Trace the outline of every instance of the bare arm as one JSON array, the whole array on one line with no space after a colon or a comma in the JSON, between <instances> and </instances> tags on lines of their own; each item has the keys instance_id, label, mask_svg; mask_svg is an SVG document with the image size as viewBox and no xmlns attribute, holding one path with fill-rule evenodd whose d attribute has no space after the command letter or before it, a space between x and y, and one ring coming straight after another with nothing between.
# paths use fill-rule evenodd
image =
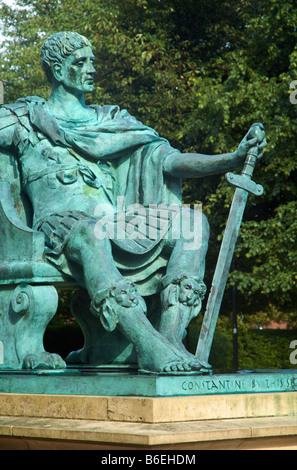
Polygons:
<instances>
[{"instance_id":1,"label":"bare arm","mask_svg":"<svg viewBox=\"0 0 297 470\"><path fill-rule=\"evenodd\" d=\"M218 155L208 155L189 153L182 154L178 153L171 153L166 159L164 165L164 172L169 175L182 178L193 177L200 177L235 169L242 163L242 159L235 153L230 153Z\"/></svg>"},{"instance_id":2,"label":"bare arm","mask_svg":"<svg viewBox=\"0 0 297 470\"><path fill-rule=\"evenodd\" d=\"M258 137L249 140L248 137L249 132L244 138L235 152L217 155L207 155L191 153L186 153L182 154L177 152L175 153L169 154L165 160L163 169L164 173L172 176L181 178L194 177L201 177L217 173L233 170L238 167L243 165L247 155L248 151L251 147L257 146L259 151L259 158L262 154L262 150L267 144L265 139L259 141Z\"/></svg>"}]
</instances>

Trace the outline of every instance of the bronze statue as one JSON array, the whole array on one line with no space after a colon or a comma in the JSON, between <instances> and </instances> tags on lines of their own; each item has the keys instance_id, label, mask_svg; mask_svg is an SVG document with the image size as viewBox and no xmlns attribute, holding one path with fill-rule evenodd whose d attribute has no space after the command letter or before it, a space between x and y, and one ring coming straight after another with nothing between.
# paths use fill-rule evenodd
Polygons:
<instances>
[{"instance_id":1,"label":"bronze statue","mask_svg":"<svg viewBox=\"0 0 297 470\"><path fill-rule=\"evenodd\" d=\"M133 346L138 366L141 371L170 374L207 370L211 366L186 350L182 342L188 324L199 313L206 290L203 280L210 227L204 214L181 206L181 178L200 177L234 169L242 165L250 148L257 146L260 157L266 144L264 136L251 138L246 135L235 152L218 155L184 154L171 147L168 141L117 106L85 105L84 95L93 91L95 70L91 43L84 37L74 32L60 32L46 39L41 51L42 65L51 86L51 94L48 101L36 96L19 99L16 103L3 106L0 111L0 149L13 155L20 168L22 188L30 200L33 208L33 230L44 234L46 260L87 290L90 299L91 323L100 321L104 331L110 333L110 350L114 347L112 332L119 331ZM143 297L160 292L161 308L153 327ZM39 361L38 354L30 354L30 360L24 359L23 367L35 368L44 363L44 358ZM68 356L69 362L87 362L86 349ZM52 367L63 367L62 361L51 355ZM111 222L109 228L100 224L102 220ZM154 220L154 237L149 237Z\"/></svg>"}]
</instances>

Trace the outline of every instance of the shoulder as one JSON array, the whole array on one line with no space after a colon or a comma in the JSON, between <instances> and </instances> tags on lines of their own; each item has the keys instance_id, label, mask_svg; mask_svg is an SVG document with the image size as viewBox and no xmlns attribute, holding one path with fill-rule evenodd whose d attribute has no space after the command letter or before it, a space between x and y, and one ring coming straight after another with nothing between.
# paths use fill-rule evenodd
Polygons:
<instances>
[{"instance_id":1,"label":"shoulder","mask_svg":"<svg viewBox=\"0 0 297 470\"><path fill-rule=\"evenodd\" d=\"M8 115L13 115L13 114L17 117L21 117L27 115L29 112L29 106L31 103L36 104L44 103L46 101L45 100L37 96L29 96L27 97L18 99L16 102L8 104L3 104L0 109L0 117L4 117Z\"/></svg>"},{"instance_id":2,"label":"shoulder","mask_svg":"<svg viewBox=\"0 0 297 470\"><path fill-rule=\"evenodd\" d=\"M16 144L19 150L25 145L25 142L29 141L34 145L37 141L34 132L30 123L29 112L29 107L31 103L40 103L42 99L34 96L32 97L22 98L16 101L15 103L5 104L0 108L0 147L8 147L12 144Z\"/></svg>"},{"instance_id":3,"label":"shoulder","mask_svg":"<svg viewBox=\"0 0 297 470\"><path fill-rule=\"evenodd\" d=\"M3 105L0 109L0 147L8 148L12 145L15 132L19 120L18 116L14 113L13 109L13 105Z\"/></svg>"},{"instance_id":4,"label":"shoulder","mask_svg":"<svg viewBox=\"0 0 297 470\"><path fill-rule=\"evenodd\" d=\"M0 120L1 124L0 126L1 128L9 126L18 122L20 117L24 116L29 113L28 112L28 108L26 103L21 101L14 102L16 103L2 105L0 109Z\"/></svg>"},{"instance_id":5,"label":"shoulder","mask_svg":"<svg viewBox=\"0 0 297 470\"><path fill-rule=\"evenodd\" d=\"M3 105L0 109L0 129L2 129L10 126L18 122L18 118L17 117L10 108L9 105Z\"/></svg>"}]
</instances>

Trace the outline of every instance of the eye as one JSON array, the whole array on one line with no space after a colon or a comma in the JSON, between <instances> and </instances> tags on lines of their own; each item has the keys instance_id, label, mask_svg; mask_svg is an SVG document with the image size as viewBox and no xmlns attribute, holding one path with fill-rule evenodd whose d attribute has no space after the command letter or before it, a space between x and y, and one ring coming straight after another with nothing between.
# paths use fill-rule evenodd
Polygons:
<instances>
[{"instance_id":1,"label":"eye","mask_svg":"<svg viewBox=\"0 0 297 470\"><path fill-rule=\"evenodd\" d=\"M188 284L184 287L188 290L191 290L192 288L193 287L189 284Z\"/></svg>"},{"instance_id":2,"label":"eye","mask_svg":"<svg viewBox=\"0 0 297 470\"><path fill-rule=\"evenodd\" d=\"M79 67L83 67L83 66L85 62L85 58L81 58L75 62L74 61L74 65Z\"/></svg>"}]
</instances>

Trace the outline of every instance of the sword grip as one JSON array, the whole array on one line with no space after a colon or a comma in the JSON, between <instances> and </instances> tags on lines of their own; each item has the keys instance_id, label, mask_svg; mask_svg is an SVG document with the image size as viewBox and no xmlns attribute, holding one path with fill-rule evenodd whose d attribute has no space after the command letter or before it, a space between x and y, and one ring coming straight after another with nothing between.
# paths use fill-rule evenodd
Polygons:
<instances>
[{"instance_id":1,"label":"sword grip","mask_svg":"<svg viewBox=\"0 0 297 470\"><path fill-rule=\"evenodd\" d=\"M247 178L251 179L253 174L254 169L256 164L258 153L258 148L256 145L255 147L251 147L248 152L247 155L241 175ZM253 139L258 136L260 141L265 135L264 128L257 124L254 124L251 128L248 135L248 140L249 140Z\"/></svg>"}]
</instances>

